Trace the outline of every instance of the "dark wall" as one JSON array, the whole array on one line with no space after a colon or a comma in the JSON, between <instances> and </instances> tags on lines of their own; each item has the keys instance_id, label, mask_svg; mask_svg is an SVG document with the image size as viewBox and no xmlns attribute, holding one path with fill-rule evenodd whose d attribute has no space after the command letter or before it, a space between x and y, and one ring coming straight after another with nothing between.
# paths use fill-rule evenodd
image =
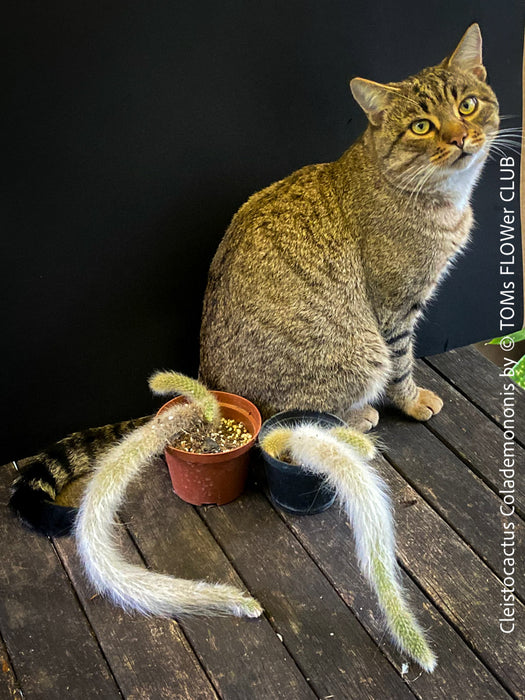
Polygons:
<instances>
[{"instance_id":1,"label":"dark wall","mask_svg":"<svg viewBox=\"0 0 525 700\"><path fill-rule=\"evenodd\" d=\"M504 125L520 125L523 8L516 1L371 3L362 1L262 0L216 3L198 0L192 2L50 1L44 3L20 2L3 21L4 78L4 174L3 275L6 303L3 341L4 459L22 457L71 430L152 412L154 406L144 380L155 368L169 367L196 375L200 310L208 264L233 213L251 193L307 163L336 159L365 127L365 119L351 97L347 82L355 74L381 81L398 80L449 54L471 21L479 21L484 34L486 64L504 113L516 115ZM477 226L473 247L447 280L420 333L420 351L428 353L498 335L498 214L497 166L490 164L476 195Z\"/></svg>"}]
</instances>

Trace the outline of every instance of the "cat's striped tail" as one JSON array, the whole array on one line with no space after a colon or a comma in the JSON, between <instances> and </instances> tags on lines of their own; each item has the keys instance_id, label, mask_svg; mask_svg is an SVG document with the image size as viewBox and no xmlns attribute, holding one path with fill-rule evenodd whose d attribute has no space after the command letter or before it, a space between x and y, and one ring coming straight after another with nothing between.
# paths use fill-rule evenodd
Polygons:
<instances>
[{"instance_id":1,"label":"cat's striped tail","mask_svg":"<svg viewBox=\"0 0 525 700\"><path fill-rule=\"evenodd\" d=\"M27 527L41 534L52 536L60 536L69 534L73 528L78 510L72 507L58 505L54 502L58 495L67 484L92 470L94 462L107 447L147 421L149 416L74 433L48 447L38 454L24 467L12 486L9 505Z\"/></svg>"},{"instance_id":2,"label":"cat's striped tail","mask_svg":"<svg viewBox=\"0 0 525 700\"><path fill-rule=\"evenodd\" d=\"M198 396L193 396L192 403L175 405L129 435L120 443L105 453L99 462L82 501L76 527L77 544L86 572L97 590L125 609L138 611L144 614L166 617L190 615L232 614L238 616L258 617L263 610L257 601L232 586L187 580L156 573L130 563L123 558L115 536L117 527L116 514L123 502L128 485L152 458L162 453L166 445L183 431L192 432L219 415L214 407ZM166 378L169 386L179 375L168 377L164 374L149 383L159 393L167 393L160 379Z\"/></svg>"},{"instance_id":3,"label":"cat's striped tail","mask_svg":"<svg viewBox=\"0 0 525 700\"><path fill-rule=\"evenodd\" d=\"M365 436L346 429L326 430L313 425L304 424L291 429L279 428L267 435L262 444L263 449L275 456L288 450L293 460L310 471L322 474L334 489L352 524L360 568L374 589L385 616L388 629L397 645L427 671L432 672L436 665L436 658L429 646L424 633L410 609L401 582L400 573L395 554L394 526L391 501L383 481L373 466L366 462L375 452L374 444Z\"/></svg>"}]
</instances>

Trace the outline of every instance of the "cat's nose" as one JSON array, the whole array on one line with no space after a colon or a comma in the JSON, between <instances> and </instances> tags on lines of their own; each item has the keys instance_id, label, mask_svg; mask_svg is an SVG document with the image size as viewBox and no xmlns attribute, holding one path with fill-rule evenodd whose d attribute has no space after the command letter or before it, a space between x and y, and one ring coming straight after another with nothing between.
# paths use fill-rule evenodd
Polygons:
<instances>
[{"instance_id":1,"label":"cat's nose","mask_svg":"<svg viewBox=\"0 0 525 700\"><path fill-rule=\"evenodd\" d=\"M450 143L453 144L457 145L459 148L463 148L465 140L466 134L456 134L451 138Z\"/></svg>"},{"instance_id":2,"label":"cat's nose","mask_svg":"<svg viewBox=\"0 0 525 700\"><path fill-rule=\"evenodd\" d=\"M467 130L462 125L458 125L450 128L445 134L445 139L448 144L453 144L462 149L464 145L467 134Z\"/></svg>"}]
</instances>

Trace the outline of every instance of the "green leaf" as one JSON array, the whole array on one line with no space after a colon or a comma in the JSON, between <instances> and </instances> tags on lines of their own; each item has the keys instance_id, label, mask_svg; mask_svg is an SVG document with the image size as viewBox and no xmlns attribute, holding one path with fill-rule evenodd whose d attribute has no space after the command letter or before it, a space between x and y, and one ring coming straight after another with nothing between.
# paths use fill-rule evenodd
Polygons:
<instances>
[{"instance_id":1,"label":"green leaf","mask_svg":"<svg viewBox=\"0 0 525 700\"><path fill-rule=\"evenodd\" d=\"M514 365L512 378L516 384L525 389L525 355Z\"/></svg>"},{"instance_id":2,"label":"green leaf","mask_svg":"<svg viewBox=\"0 0 525 700\"><path fill-rule=\"evenodd\" d=\"M499 344L502 339L507 337L511 338L515 342L519 342L525 340L525 328L517 331L511 334L495 338L486 343L490 345L495 345Z\"/></svg>"}]
</instances>

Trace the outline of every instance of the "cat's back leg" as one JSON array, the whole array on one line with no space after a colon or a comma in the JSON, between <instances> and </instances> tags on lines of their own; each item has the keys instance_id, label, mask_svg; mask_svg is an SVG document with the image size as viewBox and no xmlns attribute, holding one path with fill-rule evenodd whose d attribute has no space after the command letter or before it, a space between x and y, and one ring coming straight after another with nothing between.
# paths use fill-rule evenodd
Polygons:
<instances>
[{"instance_id":1,"label":"cat's back leg","mask_svg":"<svg viewBox=\"0 0 525 700\"><path fill-rule=\"evenodd\" d=\"M384 396L392 371L390 352L379 331L370 327L356 336L360 344L359 351L355 353L354 366L354 376L350 378L348 389L346 393L346 403L340 415L350 426L362 432L367 432L378 425L379 413L373 405Z\"/></svg>"},{"instance_id":2,"label":"cat's back leg","mask_svg":"<svg viewBox=\"0 0 525 700\"><path fill-rule=\"evenodd\" d=\"M391 372L390 353L380 333L371 327L359 332L355 326L345 342L337 343L327 337L317 353L309 351L307 356L299 352L297 359L292 368L281 362L275 381L256 387L265 413L271 414L281 410L303 409L328 412L339 416L364 432L377 425L379 415L371 405L384 394ZM268 365L273 361L269 354Z\"/></svg>"}]
</instances>

